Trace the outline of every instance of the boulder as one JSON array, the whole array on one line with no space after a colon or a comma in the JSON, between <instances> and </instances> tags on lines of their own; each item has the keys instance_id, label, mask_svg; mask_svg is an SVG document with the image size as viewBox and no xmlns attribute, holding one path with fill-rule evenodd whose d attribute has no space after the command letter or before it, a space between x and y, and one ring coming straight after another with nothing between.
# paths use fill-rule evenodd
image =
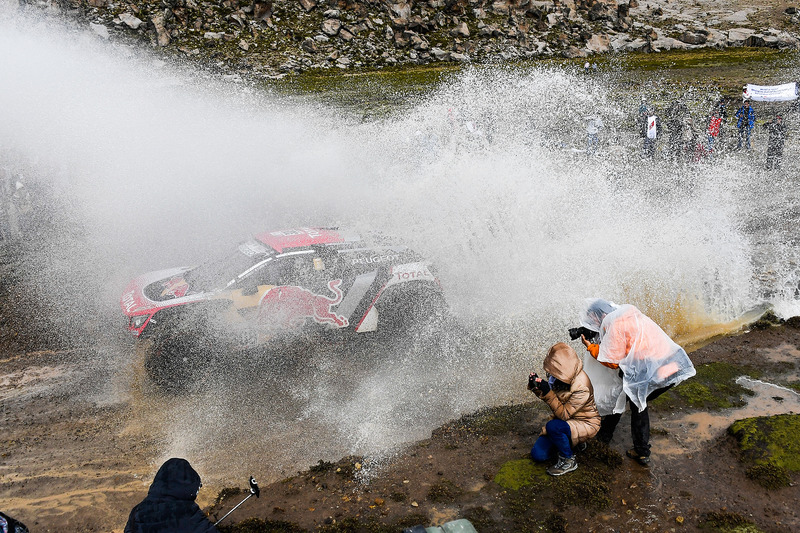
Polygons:
<instances>
[{"instance_id":1,"label":"boulder","mask_svg":"<svg viewBox=\"0 0 800 533\"><path fill-rule=\"evenodd\" d=\"M307 12L311 11L317 4L316 0L299 0L299 2L302 8Z\"/></svg>"},{"instance_id":2,"label":"boulder","mask_svg":"<svg viewBox=\"0 0 800 533\"><path fill-rule=\"evenodd\" d=\"M273 12L273 4L271 0L255 0L253 6L253 16L256 21L265 21L270 18Z\"/></svg>"},{"instance_id":3,"label":"boulder","mask_svg":"<svg viewBox=\"0 0 800 533\"><path fill-rule=\"evenodd\" d=\"M685 31L680 35L679 40L685 43L692 45L701 45L706 43L708 39L707 36L701 33L697 33L690 31Z\"/></svg>"},{"instance_id":4,"label":"boulder","mask_svg":"<svg viewBox=\"0 0 800 533\"><path fill-rule=\"evenodd\" d=\"M573 45L571 45L566 49L561 52L562 56L566 58L581 58L589 56L586 51L579 48Z\"/></svg>"},{"instance_id":5,"label":"boulder","mask_svg":"<svg viewBox=\"0 0 800 533\"><path fill-rule=\"evenodd\" d=\"M742 46L749 37L755 33L755 30L748 28L735 28L728 31L728 43L732 45L737 45Z\"/></svg>"},{"instance_id":6,"label":"boulder","mask_svg":"<svg viewBox=\"0 0 800 533\"><path fill-rule=\"evenodd\" d=\"M130 13L125 13L118 15L121 22L130 28L135 30L139 28L143 22L143 21L138 18Z\"/></svg>"},{"instance_id":7,"label":"boulder","mask_svg":"<svg viewBox=\"0 0 800 533\"><path fill-rule=\"evenodd\" d=\"M337 34L341 28L341 22L337 19L330 18L323 21L321 28L322 32L327 35L332 36Z\"/></svg>"},{"instance_id":8,"label":"boulder","mask_svg":"<svg viewBox=\"0 0 800 533\"><path fill-rule=\"evenodd\" d=\"M397 18L408 19L411 15L411 4L404 2L389 5L391 12L395 14Z\"/></svg>"},{"instance_id":9,"label":"boulder","mask_svg":"<svg viewBox=\"0 0 800 533\"><path fill-rule=\"evenodd\" d=\"M104 39L108 39L110 35L107 27L102 24L90 23L89 26L92 32Z\"/></svg>"},{"instance_id":10,"label":"boulder","mask_svg":"<svg viewBox=\"0 0 800 533\"><path fill-rule=\"evenodd\" d=\"M625 49L627 51L634 52L645 51L649 49L649 42L643 39L639 38L633 41L626 44Z\"/></svg>"},{"instance_id":11,"label":"boulder","mask_svg":"<svg viewBox=\"0 0 800 533\"><path fill-rule=\"evenodd\" d=\"M437 47L435 47L430 50L431 55L437 60L442 61L450 60L450 53L445 51Z\"/></svg>"},{"instance_id":12,"label":"boulder","mask_svg":"<svg viewBox=\"0 0 800 533\"><path fill-rule=\"evenodd\" d=\"M588 41L586 46L587 50L597 53L604 53L609 51L610 45L610 40L607 34L594 34Z\"/></svg>"},{"instance_id":13,"label":"boulder","mask_svg":"<svg viewBox=\"0 0 800 533\"><path fill-rule=\"evenodd\" d=\"M470 37L470 31L466 22L460 22L455 28L451 30L451 34L458 37Z\"/></svg>"},{"instance_id":14,"label":"boulder","mask_svg":"<svg viewBox=\"0 0 800 533\"><path fill-rule=\"evenodd\" d=\"M151 19L155 29L157 41L158 45L162 47L168 46L171 40L170 34L164 25L164 14L159 14Z\"/></svg>"},{"instance_id":15,"label":"boulder","mask_svg":"<svg viewBox=\"0 0 800 533\"><path fill-rule=\"evenodd\" d=\"M313 38L307 38L301 43L301 48L305 51L309 53L313 53L317 52L317 48L316 43Z\"/></svg>"}]
</instances>

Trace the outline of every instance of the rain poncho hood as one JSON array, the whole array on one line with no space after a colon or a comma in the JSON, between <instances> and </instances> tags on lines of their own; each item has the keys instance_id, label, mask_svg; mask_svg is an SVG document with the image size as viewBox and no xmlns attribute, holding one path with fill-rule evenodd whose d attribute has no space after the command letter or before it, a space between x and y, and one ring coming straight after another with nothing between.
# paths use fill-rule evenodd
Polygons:
<instances>
[{"instance_id":1,"label":"rain poncho hood","mask_svg":"<svg viewBox=\"0 0 800 533\"><path fill-rule=\"evenodd\" d=\"M185 459L173 458L165 462L158 471L145 499L132 510L124 530L127 533L218 533L217 529L213 526L194 501L201 485L201 480L198 474Z\"/></svg>"},{"instance_id":2,"label":"rain poncho hood","mask_svg":"<svg viewBox=\"0 0 800 533\"><path fill-rule=\"evenodd\" d=\"M696 374L694 367L685 350L678 345L652 320L632 305L621 305L603 317L599 330L599 346L598 361L617 364L624 374L623 383L624 392L641 411L647 407L647 396L655 390L679 383ZM595 314L590 307L587 311L587 317L592 318Z\"/></svg>"},{"instance_id":3,"label":"rain poncho hood","mask_svg":"<svg viewBox=\"0 0 800 533\"><path fill-rule=\"evenodd\" d=\"M613 303L599 298L590 298L585 300L583 308L580 315L580 325L595 332L599 332L602 321L605 316L611 313L619 307Z\"/></svg>"}]
</instances>

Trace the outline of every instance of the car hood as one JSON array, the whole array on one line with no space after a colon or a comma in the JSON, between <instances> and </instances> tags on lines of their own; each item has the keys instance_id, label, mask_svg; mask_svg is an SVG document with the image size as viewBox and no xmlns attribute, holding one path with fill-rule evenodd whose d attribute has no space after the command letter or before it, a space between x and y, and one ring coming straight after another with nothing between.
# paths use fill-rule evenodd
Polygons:
<instances>
[{"instance_id":1,"label":"car hood","mask_svg":"<svg viewBox=\"0 0 800 533\"><path fill-rule=\"evenodd\" d=\"M184 279L184 275L195 267L179 267L146 273L132 280L125 289L120 300L120 305L124 313L129 316L138 315L159 309L206 299L210 293L199 291L194 291Z\"/></svg>"}]
</instances>

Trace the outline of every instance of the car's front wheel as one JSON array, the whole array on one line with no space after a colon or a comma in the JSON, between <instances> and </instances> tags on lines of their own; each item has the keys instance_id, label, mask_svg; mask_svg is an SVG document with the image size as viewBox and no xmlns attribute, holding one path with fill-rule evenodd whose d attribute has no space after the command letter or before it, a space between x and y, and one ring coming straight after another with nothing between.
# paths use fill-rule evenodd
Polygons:
<instances>
[{"instance_id":1,"label":"car's front wheel","mask_svg":"<svg viewBox=\"0 0 800 533\"><path fill-rule=\"evenodd\" d=\"M145 355L145 369L151 381L163 391L172 392L183 392L191 388L206 375L213 353L210 345L201 338L188 334L175 333L156 336L150 348Z\"/></svg>"}]
</instances>

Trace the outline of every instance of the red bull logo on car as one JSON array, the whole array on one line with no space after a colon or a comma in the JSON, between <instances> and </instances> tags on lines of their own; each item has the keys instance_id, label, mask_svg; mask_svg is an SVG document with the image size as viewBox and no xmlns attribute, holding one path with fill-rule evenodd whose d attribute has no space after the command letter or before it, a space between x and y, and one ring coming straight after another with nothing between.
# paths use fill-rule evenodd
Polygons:
<instances>
[{"instance_id":1,"label":"red bull logo on car","mask_svg":"<svg viewBox=\"0 0 800 533\"><path fill-rule=\"evenodd\" d=\"M350 324L347 318L336 313L332 308L342 302L343 294L340 287L342 279L328 281L328 287L334 295L333 297L320 294L316 294L309 290L298 286L277 286L270 289L263 295L259 303L258 319L260 323L274 327L283 328L295 328L302 327L308 318L312 318L315 322L322 324L329 324L339 327L346 327Z\"/></svg>"}]
</instances>

